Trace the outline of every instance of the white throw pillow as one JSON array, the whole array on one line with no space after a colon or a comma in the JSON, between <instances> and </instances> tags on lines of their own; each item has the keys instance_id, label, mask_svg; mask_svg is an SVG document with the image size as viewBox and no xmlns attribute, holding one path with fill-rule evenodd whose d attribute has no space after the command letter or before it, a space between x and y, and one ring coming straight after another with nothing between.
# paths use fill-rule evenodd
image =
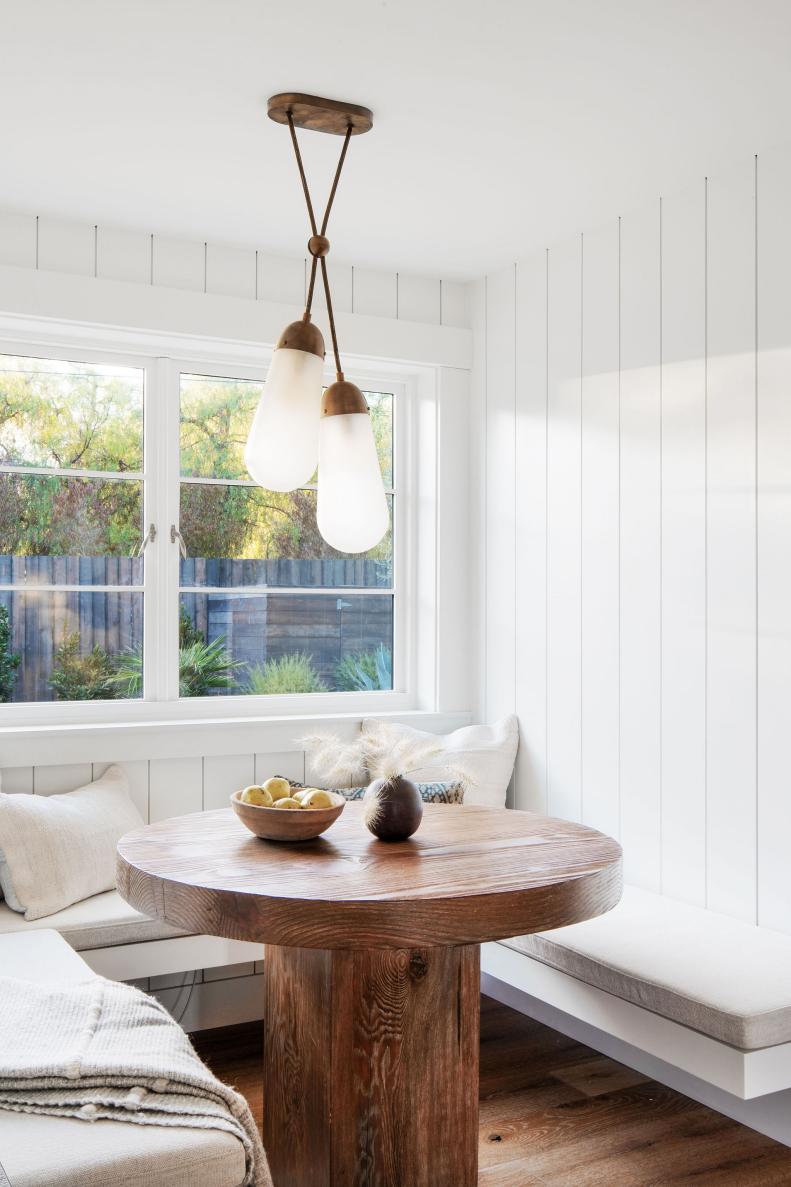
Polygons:
<instances>
[{"instance_id":1,"label":"white throw pillow","mask_svg":"<svg viewBox=\"0 0 791 1187\"><path fill-rule=\"evenodd\" d=\"M128 794L128 782L125 772L119 766L111 766L98 780L72 792L49 796L0 794L0 873L8 906L25 914L26 920L35 920L57 912L76 902L114 888L116 884L116 848L118 840L127 832L143 825L144 821Z\"/></svg>"},{"instance_id":2,"label":"white throw pillow","mask_svg":"<svg viewBox=\"0 0 791 1187\"><path fill-rule=\"evenodd\" d=\"M427 741L434 740L457 766L470 776L471 784L465 791L464 804L479 804L496 807L503 807L514 766L519 737L517 716L509 715L492 725L474 725L461 728L446 735L436 735L401 724L386 724L389 730L403 733ZM443 781L443 763L441 754L424 767L409 773L409 778L416 783ZM364 732L375 733L382 725L377 719L364 719L361 726Z\"/></svg>"}]
</instances>

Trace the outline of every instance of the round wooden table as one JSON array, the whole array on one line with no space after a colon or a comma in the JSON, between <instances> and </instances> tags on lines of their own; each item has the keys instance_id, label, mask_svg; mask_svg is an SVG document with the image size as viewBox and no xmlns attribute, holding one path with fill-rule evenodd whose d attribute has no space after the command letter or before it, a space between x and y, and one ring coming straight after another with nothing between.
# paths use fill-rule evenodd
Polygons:
<instances>
[{"instance_id":1,"label":"round wooden table","mask_svg":"<svg viewBox=\"0 0 791 1187\"><path fill-rule=\"evenodd\" d=\"M389 844L376 840L363 826L360 804L350 803L322 839L297 843L266 842L248 833L230 809L170 819L126 835L119 844L118 890L136 909L191 931L268 944L264 966L264 1138L275 1187L475 1187L477 1181L480 942L564 926L604 913L618 902L621 890L621 850L615 840L580 825L510 810L468 806L426 805L422 827L409 841Z\"/></svg>"}]
</instances>

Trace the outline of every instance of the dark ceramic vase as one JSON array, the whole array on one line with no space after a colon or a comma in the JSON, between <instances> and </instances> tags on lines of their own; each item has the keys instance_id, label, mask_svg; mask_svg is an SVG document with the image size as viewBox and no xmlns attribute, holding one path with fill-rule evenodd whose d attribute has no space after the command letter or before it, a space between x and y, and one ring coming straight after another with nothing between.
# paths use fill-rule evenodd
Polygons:
<instances>
[{"instance_id":1,"label":"dark ceramic vase","mask_svg":"<svg viewBox=\"0 0 791 1187\"><path fill-rule=\"evenodd\" d=\"M420 825L423 814L423 801L415 784L399 775L388 779L377 779L370 784L364 795L364 819L367 827L375 836L384 841L404 840L413 834Z\"/></svg>"}]
</instances>

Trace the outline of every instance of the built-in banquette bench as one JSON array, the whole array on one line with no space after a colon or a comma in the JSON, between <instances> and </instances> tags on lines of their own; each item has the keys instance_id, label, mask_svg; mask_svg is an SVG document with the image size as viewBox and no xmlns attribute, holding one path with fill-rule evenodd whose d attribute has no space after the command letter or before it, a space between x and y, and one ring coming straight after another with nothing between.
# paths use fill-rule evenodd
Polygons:
<instances>
[{"instance_id":1,"label":"built-in banquette bench","mask_svg":"<svg viewBox=\"0 0 791 1187\"><path fill-rule=\"evenodd\" d=\"M263 959L263 945L202 935L188 935L157 920L147 918L130 907L116 891L107 891L84 900L32 923L0 901L0 937L7 935L23 936L41 930L57 931L93 971L114 980L136 980L164 977L190 970L218 969Z\"/></svg>"},{"instance_id":2,"label":"built-in banquette bench","mask_svg":"<svg viewBox=\"0 0 791 1187\"><path fill-rule=\"evenodd\" d=\"M245 1177L245 1158L242 1144L232 1134L215 1130L164 1125L139 1125L108 1119L92 1125L77 1117L50 1116L0 1109L0 1184L21 1187L116 1187L126 1184L149 1184L159 1187L239 1187ZM60 986L84 981L94 975L83 959L53 929L28 925L28 930L0 935L0 974L33 983Z\"/></svg>"},{"instance_id":3,"label":"built-in banquette bench","mask_svg":"<svg viewBox=\"0 0 791 1187\"><path fill-rule=\"evenodd\" d=\"M482 955L484 989L500 1000L791 1145L791 1073L791 937L627 885L619 905L604 916L555 931L484 945Z\"/></svg>"}]
</instances>

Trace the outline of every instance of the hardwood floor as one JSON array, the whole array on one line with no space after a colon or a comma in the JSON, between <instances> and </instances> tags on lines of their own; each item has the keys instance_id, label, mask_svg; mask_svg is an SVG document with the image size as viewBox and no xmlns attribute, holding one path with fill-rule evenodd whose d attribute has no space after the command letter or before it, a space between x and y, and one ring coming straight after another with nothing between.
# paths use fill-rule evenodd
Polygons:
<instances>
[{"instance_id":1,"label":"hardwood floor","mask_svg":"<svg viewBox=\"0 0 791 1187\"><path fill-rule=\"evenodd\" d=\"M791 1187L791 1150L489 999L483 997L481 1020L479 1187L673 1187L687 1183L703 1187ZM259 1023L202 1033L194 1037L198 1051L219 1077L236 1086L247 1098L260 1126L262 1110L261 1063L262 1030Z\"/></svg>"}]
</instances>

